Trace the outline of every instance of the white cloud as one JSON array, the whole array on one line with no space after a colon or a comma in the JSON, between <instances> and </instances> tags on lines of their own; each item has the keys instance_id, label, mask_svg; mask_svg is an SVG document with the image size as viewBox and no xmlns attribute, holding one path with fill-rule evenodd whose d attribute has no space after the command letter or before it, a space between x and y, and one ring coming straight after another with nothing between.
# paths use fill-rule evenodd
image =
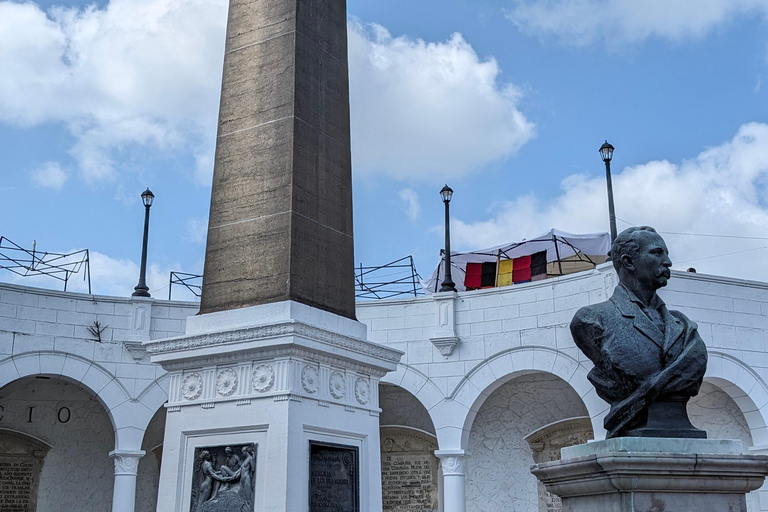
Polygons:
<instances>
[{"instance_id":1,"label":"white cloud","mask_svg":"<svg viewBox=\"0 0 768 512\"><path fill-rule=\"evenodd\" d=\"M41 166L41 167L30 172L30 178L37 186L59 190L61 189L68 178L67 173L63 170L58 162L47 162Z\"/></svg>"},{"instance_id":2,"label":"white cloud","mask_svg":"<svg viewBox=\"0 0 768 512\"><path fill-rule=\"evenodd\" d=\"M493 58L482 60L458 32L445 42L429 42L404 36L393 38L385 28L372 24L365 27L353 20L349 31L352 145L354 167L357 172L382 172L400 179L432 180L461 175L479 169L488 163L506 158L535 136L534 126L519 110L520 91L512 85L500 82L500 68Z\"/></svg>"},{"instance_id":3,"label":"white cloud","mask_svg":"<svg viewBox=\"0 0 768 512\"><path fill-rule=\"evenodd\" d=\"M82 9L54 7L45 12L36 4L0 1L0 121L25 126L47 123L64 123L76 139L71 153L78 163L81 174L88 180L112 178L119 172L119 152L133 149L170 150L185 148L194 150L208 139L214 139L223 53L226 0L111 0L105 8L87 7Z\"/></svg>"},{"instance_id":4,"label":"white cloud","mask_svg":"<svg viewBox=\"0 0 768 512\"><path fill-rule=\"evenodd\" d=\"M768 4L763 0L583 0L515 0L513 7L505 11L506 17L525 33L542 36L554 36L567 44L586 45L603 38L608 44L624 44L636 42L652 37L675 41L699 38L743 15L758 13L768 14Z\"/></svg>"},{"instance_id":5,"label":"white cloud","mask_svg":"<svg viewBox=\"0 0 768 512\"><path fill-rule=\"evenodd\" d=\"M617 217L634 224L652 225L660 232L710 234L764 238L768 233L768 124L750 123L742 126L732 140L703 152L694 158L677 164L666 161L654 161L615 172L613 182ZM486 247L535 236L553 227L572 232L608 231L606 187L603 176L592 177L573 175L562 181L562 194L551 201L543 201L532 195L519 197L497 208L488 220L471 223L456 220L452 222L452 238L459 250ZM695 267L701 272L768 281L768 240L688 236L665 234L675 268ZM628 225L618 222L620 231ZM727 256L719 255L747 251Z\"/></svg>"},{"instance_id":6,"label":"white cloud","mask_svg":"<svg viewBox=\"0 0 768 512\"><path fill-rule=\"evenodd\" d=\"M420 203L418 195L415 190L409 188L400 190L399 195L404 204L404 210L409 219L414 223L420 215Z\"/></svg>"},{"instance_id":7,"label":"white cloud","mask_svg":"<svg viewBox=\"0 0 768 512\"><path fill-rule=\"evenodd\" d=\"M183 238L188 241L198 244L205 244L207 237L208 219L188 219L186 226L186 232Z\"/></svg>"}]
</instances>

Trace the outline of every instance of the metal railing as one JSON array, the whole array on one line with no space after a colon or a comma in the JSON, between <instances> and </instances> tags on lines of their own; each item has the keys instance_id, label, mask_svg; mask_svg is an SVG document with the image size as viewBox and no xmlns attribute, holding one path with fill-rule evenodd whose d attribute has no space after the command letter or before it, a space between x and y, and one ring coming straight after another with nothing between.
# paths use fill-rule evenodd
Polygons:
<instances>
[{"instance_id":1,"label":"metal railing","mask_svg":"<svg viewBox=\"0 0 768 512\"><path fill-rule=\"evenodd\" d=\"M92 294L91 283L89 249L85 249L67 253L57 253L37 250L35 241L33 241L31 250L24 248L5 237L0 236L0 269L7 270L22 277L45 276L64 282L64 291L67 291L67 285L72 276L84 269L83 280L88 282L88 294Z\"/></svg>"}]
</instances>

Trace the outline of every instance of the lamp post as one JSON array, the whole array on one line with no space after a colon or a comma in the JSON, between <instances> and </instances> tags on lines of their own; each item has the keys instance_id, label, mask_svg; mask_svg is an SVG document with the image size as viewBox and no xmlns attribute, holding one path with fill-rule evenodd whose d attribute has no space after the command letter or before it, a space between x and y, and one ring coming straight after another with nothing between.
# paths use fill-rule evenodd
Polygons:
<instances>
[{"instance_id":1,"label":"lamp post","mask_svg":"<svg viewBox=\"0 0 768 512\"><path fill-rule=\"evenodd\" d=\"M143 203L145 207L145 215L143 241L141 263L139 281L132 296L137 297L151 297L146 281L146 270L149 220L150 206L151 208L155 195L147 188L141 195Z\"/></svg>"},{"instance_id":2,"label":"lamp post","mask_svg":"<svg viewBox=\"0 0 768 512\"><path fill-rule=\"evenodd\" d=\"M616 220L615 213L610 164L613 154L615 148L606 140L599 150L601 157L605 164L606 170L606 177L608 198L609 214L611 237L611 243L615 240L617 236Z\"/></svg>"},{"instance_id":3,"label":"lamp post","mask_svg":"<svg viewBox=\"0 0 768 512\"><path fill-rule=\"evenodd\" d=\"M456 292L455 284L452 280L451 273L451 261L450 238L449 204L452 198L453 190L446 185L441 189L440 194L445 206L445 275L439 292Z\"/></svg>"}]
</instances>

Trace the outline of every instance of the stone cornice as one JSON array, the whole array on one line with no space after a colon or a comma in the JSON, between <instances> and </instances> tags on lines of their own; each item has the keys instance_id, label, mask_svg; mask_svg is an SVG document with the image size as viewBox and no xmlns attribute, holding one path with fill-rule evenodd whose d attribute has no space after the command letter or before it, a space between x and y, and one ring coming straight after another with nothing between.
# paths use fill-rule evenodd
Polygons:
<instances>
[{"instance_id":1,"label":"stone cornice","mask_svg":"<svg viewBox=\"0 0 768 512\"><path fill-rule=\"evenodd\" d=\"M400 360L402 352L391 348L346 336L313 326L296 321L288 321L279 323L221 332L178 337L161 340L154 340L143 343L150 355L168 355L189 350L231 346L241 343L265 340L289 336L295 336L323 343L334 349L341 349L384 361L388 363L397 364ZM261 355L264 349L259 349Z\"/></svg>"}]
</instances>

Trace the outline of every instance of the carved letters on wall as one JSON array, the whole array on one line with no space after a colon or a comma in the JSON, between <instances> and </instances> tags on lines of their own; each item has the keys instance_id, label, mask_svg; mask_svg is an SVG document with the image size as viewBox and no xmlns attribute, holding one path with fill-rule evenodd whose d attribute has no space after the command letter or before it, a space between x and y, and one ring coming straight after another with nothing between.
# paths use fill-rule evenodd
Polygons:
<instances>
[{"instance_id":1,"label":"carved letters on wall","mask_svg":"<svg viewBox=\"0 0 768 512\"><path fill-rule=\"evenodd\" d=\"M389 427L381 427L382 494L384 512L430 512L438 510L438 459L433 453L438 447L435 438L419 430L405 427Z\"/></svg>"},{"instance_id":2,"label":"carved letters on wall","mask_svg":"<svg viewBox=\"0 0 768 512\"><path fill-rule=\"evenodd\" d=\"M8 430L0 429L0 510L11 512L34 512L36 508L37 495L40 473L45 457L51 447L29 436Z\"/></svg>"},{"instance_id":3,"label":"carved letters on wall","mask_svg":"<svg viewBox=\"0 0 768 512\"><path fill-rule=\"evenodd\" d=\"M590 417L576 417L549 424L531 433L525 438L532 450L534 462L540 463L560 460L562 448L585 443L594 438ZM562 503L559 497L546 491L541 481L538 482L539 512L562 512Z\"/></svg>"}]
</instances>

